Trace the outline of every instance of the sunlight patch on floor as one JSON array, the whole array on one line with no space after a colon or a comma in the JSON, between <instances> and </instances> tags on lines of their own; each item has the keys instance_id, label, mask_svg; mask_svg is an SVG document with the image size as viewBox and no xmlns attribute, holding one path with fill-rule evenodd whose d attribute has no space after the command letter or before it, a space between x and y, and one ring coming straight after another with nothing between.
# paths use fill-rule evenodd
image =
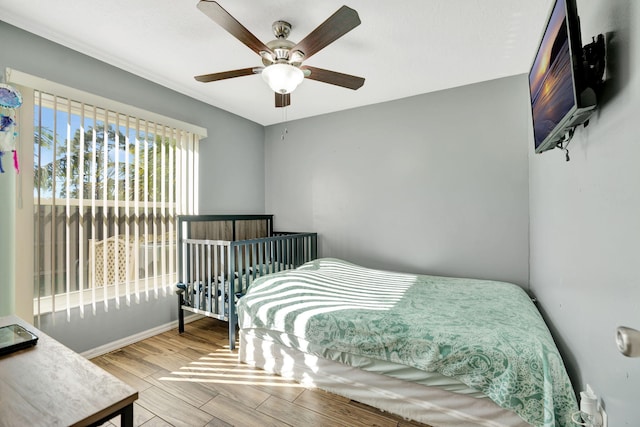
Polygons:
<instances>
[{"instance_id":1,"label":"sunlight patch on floor","mask_svg":"<svg viewBox=\"0 0 640 427\"><path fill-rule=\"evenodd\" d=\"M160 381L175 382L216 383L222 384L255 385L298 388L304 388L304 386L292 381L246 365L240 364L236 354L229 354L227 350L221 349L219 351L203 356L172 372L170 375L159 378Z\"/></svg>"}]
</instances>

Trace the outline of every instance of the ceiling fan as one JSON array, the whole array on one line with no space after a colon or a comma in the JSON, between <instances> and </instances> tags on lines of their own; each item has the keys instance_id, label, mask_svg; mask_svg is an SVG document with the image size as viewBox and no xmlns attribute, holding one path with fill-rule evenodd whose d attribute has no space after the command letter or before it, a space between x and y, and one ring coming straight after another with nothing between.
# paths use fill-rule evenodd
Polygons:
<instances>
[{"instance_id":1,"label":"ceiling fan","mask_svg":"<svg viewBox=\"0 0 640 427\"><path fill-rule=\"evenodd\" d=\"M208 82L256 74L260 74L275 93L275 107L285 107L291 104L290 93L306 78L355 90L364 84L364 78L310 66L302 65L302 62L361 24L357 11L344 5L297 44L287 40L292 26L286 21L275 21L272 26L276 39L265 44L258 39L215 1L202 0L197 4L198 9L260 56L264 67L252 67L216 73L194 76L197 81Z\"/></svg>"}]
</instances>

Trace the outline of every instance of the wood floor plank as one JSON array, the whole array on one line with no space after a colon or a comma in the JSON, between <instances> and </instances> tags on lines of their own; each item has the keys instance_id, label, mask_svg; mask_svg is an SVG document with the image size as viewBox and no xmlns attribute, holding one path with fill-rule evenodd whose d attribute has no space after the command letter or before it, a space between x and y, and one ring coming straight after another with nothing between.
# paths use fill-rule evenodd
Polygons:
<instances>
[{"instance_id":1,"label":"wood floor plank","mask_svg":"<svg viewBox=\"0 0 640 427\"><path fill-rule=\"evenodd\" d=\"M361 426L397 427L397 421L387 418L382 415L375 414L358 407L346 404L327 395L327 393L317 392L310 390L305 390L293 403L303 407L326 415L335 418L346 421L348 425L355 427Z\"/></svg>"},{"instance_id":2,"label":"wood floor plank","mask_svg":"<svg viewBox=\"0 0 640 427\"><path fill-rule=\"evenodd\" d=\"M147 423L151 420L158 417L154 413L141 406L137 403L134 403L134 425L139 426Z\"/></svg>"},{"instance_id":3,"label":"wood floor plank","mask_svg":"<svg viewBox=\"0 0 640 427\"><path fill-rule=\"evenodd\" d=\"M263 390L254 386L254 382L265 379L264 373L253 371L246 372L242 370L231 369L226 365L209 364L196 366L192 365L178 374L174 371L171 376L175 377L180 376L183 380L197 382L210 389L213 394L219 394L238 401L251 408L255 408L263 402L271 395L269 391Z\"/></svg>"},{"instance_id":4,"label":"wood floor plank","mask_svg":"<svg viewBox=\"0 0 640 427\"><path fill-rule=\"evenodd\" d=\"M222 349L222 346L217 343L216 339L214 339L207 341L196 336L189 334L185 333L184 335L166 338L168 342L178 346L182 349L183 348L191 348L196 350L205 351L211 351L215 349Z\"/></svg>"},{"instance_id":5,"label":"wood floor plank","mask_svg":"<svg viewBox=\"0 0 640 427\"><path fill-rule=\"evenodd\" d=\"M197 407L201 406L217 395L217 392L195 378L185 376L183 377L174 375L168 371L159 371L146 378L149 383L165 391L178 399Z\"/></svg>"},{"instance_id":6,"label":"wood floor plank","mask_svg":"<svg viewBox=\"0 0 640 427\"><path fill-rule=\"evenodd\" d=\"M348 404L352 406L356 406L372 413L378 414L390 419L398 421L398 427L432 427L427 424L422 423L415 421L408 420L398 415L386 412L383 412L378 409L373 407L356 401L350 400Z\"/></svg>"},{"instance_id":7,"label":"wood floor plank","mask_svg":"<svg viewBox=\"0 0 640 427\"><path fill-rule=\"evenodd\" d=\"M193 361L192 359L178 352L172 353L146 355L143 360L161 368L168 371L178 371L187 368Z\"/></svg>"},{"instance_id":8,"label":"wood floor plank","mask_svg":"<svg viewBox=\"0 0 640 427\"><path fill-rule=\"evenodd\" d=\"M169 423L159 417L156 416L151 419L143 424L140 425L143 427L174 427ZM140 424L134 424L137 426Z\"/></svg>"},{"instance_id":9,"label":"wood floor plank","mask_svg":"<svg viewBox=\"0 0 640 427\"><path fill-rule=\"evenodd\" d=\"M415 421L401 419L401 420L398 421L398 427L431 427L430 425L422 423Z\"/></svg>"},{"instance_id":10,"label":"wood floor plank","mask_svg":"<svg viewBox=\"0 0 640 427\"><path fill-rule=\"evenodd\" d=\"M327 416L315 411L305 408L283 399L273 396L271 396L257 408L258 411L291 425L296 426L336 426L341 424L340 420Z\"/></svg>"},{"instance_id":11,"label":"wood floor plank","mask_svg":"<svg viewBox=\"0 0 640 427\"><path fill-rule=\"evenodd\" d=\"M262 371L237 362L237 356L223 350L218 352L213 352L203 355L196 354L197 358L177 370L172 371L170 375L174 381L190 381L195 382L209 389L214 394L221 394L241 402L247 406L255 408L270 396L270 392L262 390L254 385L255 383L278 381L277 377L271 376ZM182 357L187 357L185 354L181 353ZM296 386L293 382L289 384Z\"/></svg>"},{"instance_id":12,"label":"wood floor plank","mask_svg":"<svg viewBox=\"0 0 640 427\"><path fill-rule=\"evenodd\" d=\"M219 394L239 402L248 407L254 409L258 407L263 402L271 396L269 394L254 387L250 387L239 385L228 385L218 388Z\"/></svg>"},{"instance_id":13,"label":"wood floor plank","mask_svg":"<svg viewBox=\"0 0 640 427\"><path fill-rule=\"evenodd\" d=\"M195 322L185 327L185 332L195 335L208 341L215 340L224 340L228 342L228 324L214 319L202 319L205 321Z\"/></svg>"},{"instance_id":14,"label":"wood floor plank","mask_svg":"<svg viewBox=\"0 0 640 427\"><path fill-rule=\"evenodd\" d=\"M229 375L246 376L251 375L251 386L268 394L292 402L305 390L305 387L294 381L283 378L276 375L270 374L260 369L241 364L236 369L229 371Z\"/></svg>"},{"instance_id":15,"label":"wood floor plank","mask_svg":"<svg viewBox=\"0 0 640 427\"><path fill-rule=\"evenodd\" d=\"M287 427L292 425L278 420L244 405L238 401L222 395L218 395L200 408L209 413L222 420L235 426L252 427Z\"/></svg>"},{"instance_id":16,"label":"wood floor plank","mask_svg":"<svg viewBox=\"0 0 640 427\"><path fill-rule=\"evenodd\" d=\"M107 361L128 371L141 378L143 378L154 373L162 368L151 364L135 356L135 352L132 353L129 349L125 348L104 355L104 357Z\"/></svg>"},{"instance_id":17,"label":"wood floor plank","mask_svg":"<svg viewBox=\"0 0 640 427\"><path fill-rule=\"evenodd\" d=\"M138 404L161 418L175 427L185 427L204 426L212 420L213 415L194 406L180 399L175 398L173 395L157 387L152 387L139 393L139 397Z\"/></svg>"},{"instance_id":18,"label":"wood floor plank","mask_svg":"<svg viewBox=\"0 0 640 427\"><path fill-rule=\"evenodd\" d=\"M183 355L192 358L190 359L196 360L200 358L208 356L212 353L212 349L198 349L190 347L185 346L185 347L179 350L179 353ZM237 361L237 357L234 357L236 361Z\"/></svg>"},{"instance_id":19,"label":"wood floor plank","mask_svg":"<svg viewBox=\"0 0 640 427\"><path fill-rule=\"evenodd\" d=\"M229 351L228 346L229 341L228 334L228 323L208 318L206 318L185 326L185 331L183 335L191 336L194 339L200 338L205 340L209 343L225 349ZM238 346L238 340L236 340L236 349ZM195 326L188 327L193 324Z\"/></svg>"},{"instance_id":20,"label":"wood floor plank","mask_svg":"<svg viewBox=\"0 0 640 427\"><path fill-rule=\"evenodd\" d=\"M194 341L201 340L208 343L213 343L220 342L228 345L228 324L214 319L207 318L185 325L185 332L178 336L188 337ZM167 331L166 335L171 336L175 336L178 331Z\"/></svg>"},{"instance_id":21,"label":"wood floor plank","mask_svg":"<svg viewBox=\"0 0 640 427\"><path fill-rule=\"evenodd\" d=\"M199 373L205 376L209 373L211 377L221 376L233 370L238 369L241 365L238 361L235 355L226 354L225 352L209 352L209 353L197 356L189 365L184 368L184 370L191 372L195 375Z\"/></svg>"},{"instance_id":22,"label":"wood floor plank","mask_svg":"<svg viewBox=\"0 0 640 427\"><path fill-rule=\"evenodd\" d=\"M124 369L120 366L109 362L105 357L100 357L92 360L94 363L126 383L135 389L141 391L151 387L151 384L150 384L139 376L132 373L128 370Z\"/></svg>"},{"instance_id":23,"label":"wood floor plank","mask_svg":"<svg viewBox=\"0 0 640 427\"><path fill-rule=\"evenodd\" d=\"M179 351L186 347L198 348L204 351L209 350L215 346L211 342L205 339L186 332L182 334L178 334L177 331L168 331L155 337L158 344L171 351Z\"/></svg>"},{"instance_id":24,"label":"wood floor plank","mask_svg":"<svg viewBox=\"0 0 640 427\"><path fill-rule=\"evenodd\" d=\"M147 355L151 355L166 354L171 353L178 352L182 349L178 346L177 348L173 348L167 345L167 342L160 335L156 335L145 340L133 344L129 347L135 348Z\"/></svg>"},{"instance_id":25,"label":"wood floor plank","mask_svg":"<svg viewBox=\"0 0 640 427\"><path fill-rule=\"evenodd\" d=\"M234 425L214 417L214 419L208 423L205 427L234 427Z\"/></svg>"}]
</instances>

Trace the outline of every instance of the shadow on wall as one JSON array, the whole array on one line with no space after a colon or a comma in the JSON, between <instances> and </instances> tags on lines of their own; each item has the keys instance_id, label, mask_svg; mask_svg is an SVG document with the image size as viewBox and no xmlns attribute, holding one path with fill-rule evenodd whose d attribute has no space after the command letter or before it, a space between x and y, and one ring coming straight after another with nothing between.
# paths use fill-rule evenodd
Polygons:
<instances>
[{"instance_id":1,"label":"shadow on wall","mask_svg":"<svg viewBox=\"0 0 640 427\"><path fill-rule=\"evenodd\" d=\"M537 301L536 306L543 318L549 329L563 360L567 373L569 377L575 393L577 397L580 390L584 389L580 381L581 375L578 362L573 353L559 332L557 328L554 327L543 307Z\"/></svg>"},{"instance_id":2,"label":"shadow on wall","mask_svg":"<svg viewBox=\"0 0 640 427\"><path fill-rule=\"evenodd\" d=\"M601 94L599 94L599 111L601 112L603 108L625 90L631 78L631 68L630 64L631 48L630 43L631 37L630 30L631 22L630 24L632 2L625 0L616 0L609 2L601 2L602 7L606 9L596 16L609 16L608 22L612 22L615 29L606 33L605 37L606 43L606 57L605 80Z\"/></svg>"}]
</instances>

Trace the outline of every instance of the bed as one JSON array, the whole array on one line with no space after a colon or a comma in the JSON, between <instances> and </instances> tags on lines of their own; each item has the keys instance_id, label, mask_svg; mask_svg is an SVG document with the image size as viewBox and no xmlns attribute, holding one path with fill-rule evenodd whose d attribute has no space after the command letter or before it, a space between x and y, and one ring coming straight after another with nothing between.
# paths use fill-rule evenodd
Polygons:
<instances>
[{"instance_id":1,"label":"bed","mask_svg":"<svg viewBox=\"0 0 640 427\"><path fill-rule=\"evenodd\" d=\"M571 414L578 410L576 398L562 360L548 329L537 309L526 293L518 286L502 282L405 274L369 269L336 259L324 258L306 263L296 269L269 275L255 281L238 303L240 338L239 358L243 362L396 414L435 426L571 426Z\"/></svg>"},{"instance_id":2,"label":"bed","mask_svg":"<svg viewBox=\"0 0 640 427\"><path fill-rule=\"evenodd\" d=\"M271 273L275 273L295 268L317 257L317 233L277 232L273 230L273 215L183 215L178 217L178 280L176 292L178 296L178 314L179 332L184 333L184 312L187 311L229 322L229 345L231 350L235 349L237 323L236 302L256 279Z\"/></svg>"}]
</instances>

